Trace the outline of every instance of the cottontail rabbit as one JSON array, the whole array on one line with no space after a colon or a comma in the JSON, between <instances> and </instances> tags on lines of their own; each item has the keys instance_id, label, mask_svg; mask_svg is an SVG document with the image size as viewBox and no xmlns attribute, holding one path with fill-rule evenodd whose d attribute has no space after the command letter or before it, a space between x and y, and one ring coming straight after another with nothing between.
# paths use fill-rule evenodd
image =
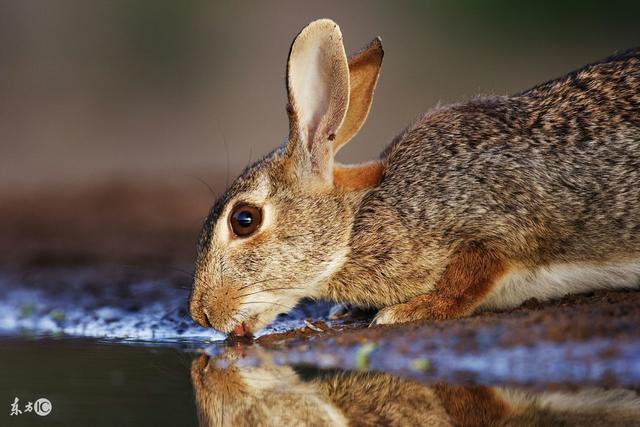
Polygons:
<instances>
[{"instance_id":1,"label":"cottontail rabbit","mask_svg":"<svg viewBox=\"0 0 640 427\"><path fill-rule=\"evenodd\" d=\"M483 97L430 111L400 133L377 160L351 166L334 162L335 153L356 134L367 116L383 55L381 39L375 39L363 50L347 60L340 31L333 21L325 19L312 22L297 36L291 48L287 68L289 141L246 169L212 208L201 234L190 311L196 322L222 331L243 334L259 328L306 297L323 298L380 309L374 324L463 317L480 310L515 307L530 298L546 299L602 288L638 287L640 271L640 49L631 50L515 95Z\"/></svg>"}]
</instances>

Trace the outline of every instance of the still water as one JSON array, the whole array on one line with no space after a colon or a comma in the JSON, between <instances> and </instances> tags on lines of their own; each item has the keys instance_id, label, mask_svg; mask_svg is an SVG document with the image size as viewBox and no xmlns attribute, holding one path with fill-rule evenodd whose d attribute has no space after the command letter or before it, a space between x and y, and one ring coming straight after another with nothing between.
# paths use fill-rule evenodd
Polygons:
<instances>
[{"instance_id":1,"label":"still water","mask_svg":"<svg viewBox=\"0 0 640 427\"><path fill-rule=\"evenodd\" d=\"M50 425L135 426L194 425L213 426L390 425L402 426L413 425L542 425L640 425L640 397L638 387L596 384L481 384L476 382L443 380L431 377L413 378L364 369L320 369L309 364L286 365L272 357L272 353L257 346L250 347L218 345L203 352L197 343L152 344L140 342L117 342L71 338L36 338L29 339L7 338L2 340L0 355L0 394L3 398L0 425ZM26 411L26 405L45 397L51 404L49 415L37 415L34 410ZM12 409L22 412L11 416Z\"/></svg>"},{"instance_id":2,"label":"still water","mask_svg":"<svg viewBox=\"0 0 640 427\"><path fill-rule=\"evenodd\" d=\"M188 426L197 424L193 393L189 376L192 355L174 347L154 347L104 342L84 339L55 339L48 338L28 340L7 339L0 342L0 394L2 398L0 426L58 425L63 426L148 426L181 425ZM41 397L51 401L52 409L47 416L39 416L33 412L25 412L25 406L29 401L34 402ZM22 414L11 416L11 406L17 396Z\"/></svg>"}]
</instances>

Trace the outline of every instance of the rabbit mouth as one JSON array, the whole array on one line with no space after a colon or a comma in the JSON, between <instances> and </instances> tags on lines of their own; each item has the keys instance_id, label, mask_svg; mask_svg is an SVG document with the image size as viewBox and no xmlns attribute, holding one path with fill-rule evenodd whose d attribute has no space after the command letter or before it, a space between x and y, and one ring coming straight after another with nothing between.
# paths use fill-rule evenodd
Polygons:
<instances>
[{"instance_id":1,"label":"rabbit mouth","mask_svg":"<svg viewBox=\"0 0 640 427\"><path fill-rule=\"evenodd\" d=\"M241 337L251 335L251 329L249 325L245 322L241 322L235 326L233 330L233 335Z\"/></svg>"}]
</instances>

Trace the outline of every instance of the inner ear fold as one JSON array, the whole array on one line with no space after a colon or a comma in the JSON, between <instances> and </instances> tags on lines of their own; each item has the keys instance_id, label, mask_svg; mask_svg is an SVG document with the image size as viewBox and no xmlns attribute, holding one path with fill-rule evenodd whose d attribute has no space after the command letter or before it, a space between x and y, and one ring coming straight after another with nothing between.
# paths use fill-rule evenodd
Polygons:
<instances>
[{"instance_id":1,"label":"inner ear fold","mask_svg":"<svg viewBox=\"0 0 640 427\"><path fill-rule=\"evenodd\" d=\"M328 150L345 117L349 100L349 69L339 27L332 20L322 19L313 22L303 29L293 42L289 56L287 71L287 85L288 91L291 138L305 144L312 156L314 152ZM324 161L332 161L332 153L329 149L330 156L325 154L321 156Z\"/></svg>"},{"instance_id":2,"label":"inner ear fold","mask_svg":"<svg viewBox=\"0 0 640 427\"><path fill-rule=\"evenodd\" d=\"M365 121L369 113L375 88L378 78L384 54L381 39L378 37L373 40L362 50L348 59L349 72L350 96L347 114L339 130L333 143L333 147L334 155L344 145L351 140L360 129Z\"/></svg>"}]
</instances>

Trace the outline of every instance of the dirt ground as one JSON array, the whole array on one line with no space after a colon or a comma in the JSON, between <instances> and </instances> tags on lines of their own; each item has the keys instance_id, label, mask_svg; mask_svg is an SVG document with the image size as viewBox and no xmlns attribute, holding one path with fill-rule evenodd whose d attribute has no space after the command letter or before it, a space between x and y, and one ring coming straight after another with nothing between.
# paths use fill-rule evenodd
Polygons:
<instances>
[{"instance_id":1,"label":"dirt ground","mask_svg":"<svg viewBox=\"0 0 640 427\"><path fill-rule=\"evenodd\" d=\"M97 319L104 325L114 324L127 313L144 311L145 307L162 300L164 305L154 306L156 311L168 313L153 318L152 333L163 327L180 332L196 327L188 318L187 301L196 241L201 223L214 196L196 184L190 189L113 183L83 191L4 196L0 205L0 249L4 255L0 261L0 274L12 279L0 285L6 303L13 304L6 296L10 290L22 288L39 290L61 307L66 307L64 297L70 294L68 307L81 304L98 313L106 302L122 311ZM570 296L551 302L529 301L517 309L498 313L485 313L465 319L368 328L368 318L332 323L325 318L329 304L305 304L288 318L297 322L281 324L255 340L259 347L278 353L283 360L307 363L321 359L324 367L360 367L364 350L366 363L387 370L426 371L420 355L450 359L467 354L490 354L498 349L529 349L531 357L542 357L555 351L580 363L589 363L594 351L581 354L576 348L583 344L597 349L598 364L612 358L618 363L597 368L597 382L604 384L615 383L638 384L640 372L636 362L640 353L640 291L601 291L584 295ZM57 305L40 307L40 313L63 327L72 317L53 316ZM486 369L474 362L473 366L452 374L482 378ZM83 316L76 316L75 325L67 324L67 331L85 330ZM631 361L634 373L626 378L619 362ZM146 281L161 281L163 287L131 287ZM143 326L144 319L129 322L128 330ZM371 350L386 355L376 360L368 359ZM228 342L229 345L251 350L247 343ZM435 374L442 375L431 363L428 368ZM438 353L444 346L449 352L445 355ZM113 329L115 338L123 329ZM23 306L17 315L25 317ZM542 349L541 342L552 347ZM343 355L336 348L347 349ZM92 299L83 299L88 293Z\"/></svg>"}]
</instances>

